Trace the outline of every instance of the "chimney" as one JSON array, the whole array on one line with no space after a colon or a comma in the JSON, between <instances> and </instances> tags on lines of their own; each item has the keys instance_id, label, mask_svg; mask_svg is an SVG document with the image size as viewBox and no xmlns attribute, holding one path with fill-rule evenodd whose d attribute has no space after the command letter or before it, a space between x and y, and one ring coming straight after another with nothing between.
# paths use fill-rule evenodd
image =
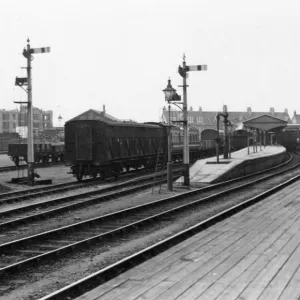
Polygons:
<instances>
[{"instance_id":1,"label":"chimney","mask_svg":"<svg viewBox=\"0 0 300 300\"><path fill-rule=\"evenodd\" d=\"M273 106L272 108L271 106L270 110L270 114L271 113L273 117L275 112L274 107Z\"/></svg>"},{"instance_id":2,"label":"chimney","mask_svg":"<svg viewBox=\"0 0 300 300\"><path fill-rule=\"evenodd\" d=\"M193 107L191 105L190 107L190 111L193 111Z\"/></svg>"},{"instance_id":3,"label":"chimney","mask_svg":"<svg viewBox=\"0 0 300 300\"><path fill-rule=\"evenodd\" d=\"M288 114L288 110L289 109L285 108L284 113Z\"/></svg>"},{"instance_id":4,"label":"chimney","mask_svg":"<svg viewBox=\"0 0 300 300\"><path fill-rule=\"evenodd\" d=\"M250 117L252 113L251 107L247 107L247 112L249 115Z\"/></svg>"},{"instance_id":5,"label":"chimney","mask_svg":"<svg viewBox=\"0 0 300 300\"><path fill-rule=\"evenodd\" d=\"M202 108L203 107L199 106L199 112L202 112Z\"/></svg>"},{"instance_id":6,"label":"chimney","mask_svg":"<svg viewBox=\"0 0 300 300\"><path fill-rule=\"evenodd\" d=\"M296 118L296 110L294 110L294 115Z\"/></svg>"},{"instance_id":7,"label":"chimney","mask_svg":"<svg viewBox=\"0 0 300 300\"><path fill-rule=\"evenodd\" d=\"M223 111L224 113L228 111L227 106L228 105L223 105Z\"/></svg>"},{"instance_id":8,"label":"chimney","mask_svg":"<svg viewBox=\"0 0 300 300\"><path fill-rule=\"evenodd\" d=\"M164 106L163 109L164 112L166 110L166 106Z\"/></svg>"},{"instance_id":9,"label":"chimney","mask_svg":"<svg viewBox=\"0 0 300 300\"><path fill-rule=\"evenodd\" d=\"M103 113L106 113L105 106L104 104L103 107Z\"/></svg>"}]
</instances>

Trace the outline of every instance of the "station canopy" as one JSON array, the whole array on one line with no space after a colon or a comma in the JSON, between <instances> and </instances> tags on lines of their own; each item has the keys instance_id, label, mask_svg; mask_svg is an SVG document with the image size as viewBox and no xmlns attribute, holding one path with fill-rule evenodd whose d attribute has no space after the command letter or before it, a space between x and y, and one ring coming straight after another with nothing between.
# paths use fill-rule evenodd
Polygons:
<instances>
[{"instance_id":1,"label":"station canopy","mask_svg":"<svg viewBox=\"0 0 300 300\"><path fill-rule=\"evenodd\" d=\"M262 115L245 121L244 120L243 124L245 128L256 129L262 130L265 131L270 131L276 129L282 129L287 126L287 121L267 115Z\"/></svg>"}]
</instances>

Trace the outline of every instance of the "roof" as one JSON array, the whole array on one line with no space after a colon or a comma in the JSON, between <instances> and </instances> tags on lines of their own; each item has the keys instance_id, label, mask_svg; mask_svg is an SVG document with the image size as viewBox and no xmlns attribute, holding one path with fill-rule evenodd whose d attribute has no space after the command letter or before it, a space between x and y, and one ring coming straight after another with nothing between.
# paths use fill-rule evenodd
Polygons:
<instances>
[{"instance_id":1,"label":"roof","mask_svg":"<svg viewBox=\"0 0 300 300\"><path fill-rule=\"evenodd\" d=\"M296 114L293 115L292 123L295 124L300 124L300 115Z\"/></svg>"},{"instance_id":2,"label":"roof","mask_svg":"<svg viewBox=\"0 0 300 300\"><path fill-rule=\"evenodd\" d=\"M264 114L263 115L253 118L243 122L243 123L245 126L246 127L264 130L266 131L271 130L277 128L282 128L286 126L287 122L279 118L278 118Z\"/></svg>"},{"instance_id":3,"label":"roof","mask_svg":"<svg viewBox=\"0 0 300 300\"><path fill-rule=\"evenodd\" d=\"M89 109L83 113L69 120L69 121L78 120L100 120L104 121L113 122L122 121L110 115L103 111L93 110L95 109Z\"/></svg>"}]
</instances>

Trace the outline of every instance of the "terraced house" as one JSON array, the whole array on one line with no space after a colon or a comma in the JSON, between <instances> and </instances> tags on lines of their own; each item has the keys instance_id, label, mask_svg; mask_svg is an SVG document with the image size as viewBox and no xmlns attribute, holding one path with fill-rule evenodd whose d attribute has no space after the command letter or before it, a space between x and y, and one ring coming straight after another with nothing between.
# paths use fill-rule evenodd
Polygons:
<instances>
[{"instance_id":1,"label":"terraced house","mask_svg":"<svg viewBox=\"0 0 300 300\"><path fill-rule=\"evenodd\" d=\"M276 112L272 106L268 112L263 111L261 112L252 111L251 107L249 107L244 111L231 111L225 106L222 108L227 110L229 114L228 120L232 123L232 130L243 129L243 122L250 119L263 115L268 115L291 123L292 121L288 113L288 110L286 109L282 112ZM190 127L197 128L200 134L204 129L217 129L217 114L221 111L203 111L201 107L198 108L198 110L194 110L192 106L188 111L188 124ZM182 125L183 115L182 111L177 109L171 109L169 114L168 108L164 107L162 113L161 122L168 123L170 114L170 120L172 124ZM221 118L220 125L220 129L223 130L223 123ZM296 112L294 118L296 118Z\"/></svg>"}]
</instances>

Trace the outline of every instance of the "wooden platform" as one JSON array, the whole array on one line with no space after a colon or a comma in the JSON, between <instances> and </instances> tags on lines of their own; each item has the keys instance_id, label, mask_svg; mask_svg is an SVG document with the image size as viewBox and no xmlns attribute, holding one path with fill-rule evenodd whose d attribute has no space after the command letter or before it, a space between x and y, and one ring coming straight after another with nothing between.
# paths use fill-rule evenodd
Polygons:
<instances>
[{"instance_id":1,"label":"wooden platform","mask_svg":"<svg viewBox=\"0 0 300 300\"><path fill-rule=\"evenodd\" d=\"M255 205L175 246L168 250L78 298L82 300L148 300L152 299L161 300L188 300L197 299L201 300L268 299L273 300L278 299L283 300L300 299L300 183L296 183L278 193Z\"/></svg>"}]
</instances>

